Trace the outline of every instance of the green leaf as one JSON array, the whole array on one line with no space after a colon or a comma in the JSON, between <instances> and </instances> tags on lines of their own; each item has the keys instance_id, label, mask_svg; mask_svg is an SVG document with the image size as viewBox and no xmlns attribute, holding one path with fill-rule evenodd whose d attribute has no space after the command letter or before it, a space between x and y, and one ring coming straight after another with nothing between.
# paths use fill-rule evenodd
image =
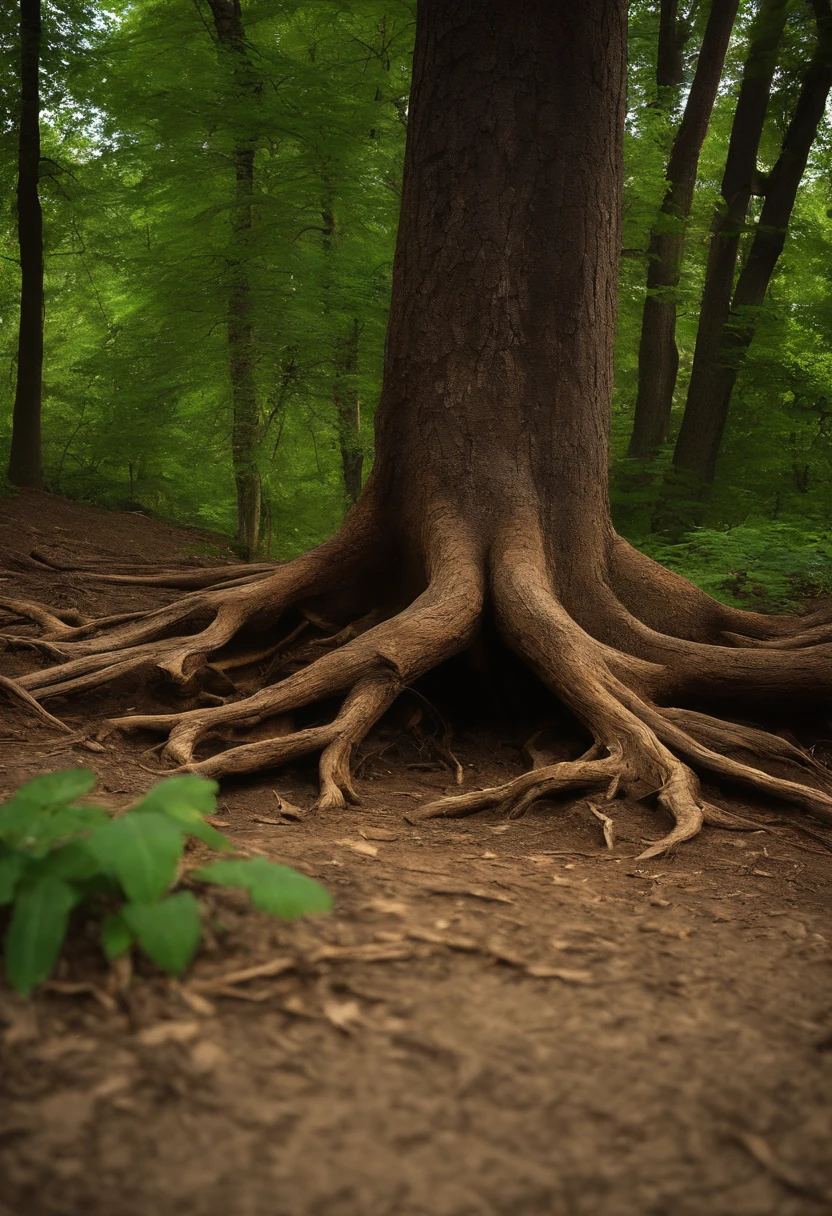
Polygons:
<instances>
[{"instance_id":1,"label":"green leaf","mask_svg":"<svg viewBox=\"0 0 832 1216\"><path fill-rule=\"evenodd\" d=\"M16 887L25 867L25 858L18 853L8 852L1 852L0 857L0 906L10 904L13 900Z\"/></svg>"},{"instance_id":2,"label":"green leaf","mask_svg":"<svg viewBox=\"0 0 832 1216\"><path fill-rule=\"evenodd\" d=\"M182 810L196 812L200 817L216 811L216 797L219 787L217 782L200 777L194 774L186 774L164 780L151 789L136 809L159 811L176 815Z\"/></svg>"},{"instance_id":3,"label":"green leaf","mask_svg":"<svg viewBox=\"0 0 832 1216\"><path fill-rule=\"evenodd\" d=\"M89 770L81 768L75 768L56 773L42 775L29 782L16 791L11 803L24 802L41 809L66 805L94 788L97 776Z\"/></svg>"},{"instance_id":4,"label":"green leaf","mask_svg":"<svg viewBox=\"0 0 832 1216\"><path fill-rule=\"evenodd\" d=\"M201 937L201 921L198 901L191 892L181 891L158 903L129 903L123 907L121 915L147 955L165 971L177 975L185 971L194 956Z\"/></svg>"},{"instance_id":5,"label":"green leaf","mask_svg":"<svg viewBox=\"0 0 832 1216\"><path fill-rule=\"evenodd\" d=\"M178 863L183 851L182 828L165 815L157 812L131 813L98 829L89 839L89 846L104 867L116 876L129 899L142 903L148 903L161 898L174 879Z\"/></svg>"},{"instance_id":6,"label":"green leaf","mask_svg":"<svg viewBox=\"0 0 832 1216\"><path fill-rule=\"evenodd\" d=\"M34 865L35 871L38 875L49 875L71 883L86 883L100 873L101 863L86 840L73 840L54 850Z\"/></svg>"},{"instance_id":7,"label":"green leaf","mask_svg":"<svg viewBox=\"0 0 832 1216\"><path fill-rule=\"evenodd\" d=\"M327 890L317 882L293 869L259 858L212 862L193 872L193 877L201 881L227 886L247 889L255 906L274 915L289 920L311 913L323 913L332 910L332 899Z\"/></svg>"},{"instance_id":8,"label":"green leaf","mask_svg":"<svg viewBox=\"0 0 832 1216\"><path fill-rule=\"evenodd\" d=\"M132 946L135 935L125 920L121 912L110 914L105 917L101 925L101 943L104 954L110 961L126 953Z\"/></svg>"},{"instance_id":9,"label":"green leaf","mask_svg":"<svg viewBox=\"0 0 832 1216\"><path fill-rule=\"evenodd\" d=\"M110 821L110 817L103 808L93 807L63 807L51 812L43 810L37 811L35 820L28 823L25 832L7 841L30 852L35 856L45 856L56 844Z\"/></svg>"},{"instance_id":10,"label":"green leaf","mask_svg":"<svg viewBox=\"0 0 832 1216\"><path fill-rule=\"evenodd\" d=\"M57 878L46 876L18 891L5 943L6 973L9 983L15 991L25 995L50 976L66 934L69 914L76 901L76 895L68 884Z\"/></svg>"},{"instance_id":11,"label":"green leaf","mask_svg":"<svg viewBox=\"0 0 832 1216\"><path fill-rule=\"evenodd\" d=\"M226 850L234 847L222 833L204 822L204 816L215 812L218 783L193 775L184 775L167 779L153 788L137 806L134 813L159 812L167 815L183 825L188 833L214 848Z\"/></svg>"}]
</instances>

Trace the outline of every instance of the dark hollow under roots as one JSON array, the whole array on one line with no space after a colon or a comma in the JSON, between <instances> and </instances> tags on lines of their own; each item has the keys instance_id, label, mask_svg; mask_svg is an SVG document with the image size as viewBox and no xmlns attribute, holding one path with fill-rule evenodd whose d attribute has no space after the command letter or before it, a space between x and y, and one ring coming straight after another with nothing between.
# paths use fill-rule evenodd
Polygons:
<instances>
[{"instance_id":1,"label":"dark hollow under roots","mask_svg":"<svg viewBox=\"0 0 832 1216\"><path fill-rule=\"evenodd\" d=\"M162 676L202 700L195 709L112 718L105 728L162 734L162 760L170 770L218 777L282 765L311 753L320 753L320 809L358 802L351 780L353 750L409 684L472 645L487 610L503 640L590 732L595 743L577 761L542 763L504 785L445 796L424 809L423 818L464 816L491 807L517 818L537 799L565 791L655 798L670 826L641 856L654 857L697 834L704 823L740 828L750 823L704 800L698 775L775 798L825 821L832 821L832 774L800 748L771 733L677 706L686 702L826 697L832 672L832 627L821 618L769 618L724 607L614 538L580 595L557 588L536 523L524 518L502 529L485 553L460 529L446 528L425 562L425 588L396 612L382 593L344 626L345 587L368 586L363 548L349 533L284 566L248 566L209 571L93 576L195 589L163 608L88 621L24 601L0 599L7 622L4 645L29 647L49 664L14 680L2 678L0 690L17 697L52 725L63 726L41 703L141 674ZM246 696L232 681L235 671L265 663L270 671L290 657L298 669ZM327 723L285 731L286 715L338 697L341 707ZM258 738L205 755L218 740L224 745L258 726ZM41 626L37 638L13 631L20 621ZM329 636L309 639L335 620ZM260 645L240 649L253 636Z\"/></svg>"}]
</instances>

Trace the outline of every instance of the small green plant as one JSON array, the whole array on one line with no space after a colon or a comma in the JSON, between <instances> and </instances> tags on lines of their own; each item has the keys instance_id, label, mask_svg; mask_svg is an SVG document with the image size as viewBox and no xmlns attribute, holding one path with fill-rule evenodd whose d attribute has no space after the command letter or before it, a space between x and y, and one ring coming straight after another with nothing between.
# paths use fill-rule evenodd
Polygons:
<instances>
[{"instance_id":1,"label":"small green plant","mask_svg":"<svg viewBox=\"0 0 832 1216\"><path fill-rule=\"evenodd\" d=\"M51 975L68 930L71 912L82 904L100 920L100 940L104 954L112 961L137 946L163 970L176 975L183 973L194 957L201 938L201 908L192 890L175 888L187 837L191 835L217 851L232 852L234 845L204 819L215 810L218 784L193 775L173 777L155 786L135 807L116 819L103 808L82 802L95 785L95 775L87 769L73 769L36 778L19 789L0 809L0 905L12 908L4 943L7 982L18 992L26 995ZM188 876L198 882L248 890L253 905L284 919L329 911L332 899L321 885L297 871L262 859L228 858L207 863Z\"/></svg>"}]
</instances>

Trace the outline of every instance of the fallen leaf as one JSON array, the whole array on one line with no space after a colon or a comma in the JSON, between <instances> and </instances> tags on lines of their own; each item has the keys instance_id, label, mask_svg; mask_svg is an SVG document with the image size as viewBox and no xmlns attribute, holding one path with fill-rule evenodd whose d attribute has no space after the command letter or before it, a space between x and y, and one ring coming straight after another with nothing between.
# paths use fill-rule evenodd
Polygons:
<instances>
[{"instance_id":1,"label":"fallen leaf","mask_svg":"<svg viewBox=\"0 0 832 1216\"><path fill-rule=\"evenodd\" d=\"M324 1002L323 1009L324 1016L336 1028L346 1033L350 1033L361 1020L361 1009L359 1003L354 1000L340 1002L332 1000Z\"/></svg>"},{"instance_id":2,"label":"fallen leaf","mask_svg":"<svg viewBox=\"0 0 832 1216\"><path fill-rule=\"evenodd\" d=\"M196 1037L200 1032L201 1028L200 1023L193 1021L171 1021L160 1022L139 1032L136 1037L137 1041L143 1046L157 1046L171 1042L186 1042Z\"/></svg>"},{"instance_id":3,"label":"fallen leaf","mask_svg":"<svg viewBox=\"0 0 832 1216\"><path fill-rule=\"evenodd\" d=\"M367 829L360 829L360 835L365 839L371 841L379 841L384 842L395 841L399 839L398 834L390 829L380 828L371 828Z\"/></svg>"},{"instance_id":4,"label":"fallen leaf","mask_svg":"<svg viewBox=\"0 0 832 1216\"><path fill-rule=\"evenodd\" d=\"M357 840L350 838L343 838L334 843L350 849L358 854L371 857L376 857L379 851L377 846L372 844L365 840Z\"/></svg>"},{"instance_id":5,"label":"fallen leaf","mask_svg":"<svg viewBox=\"0 0 832 1216\"><path fill-rule=\"evenodd\" d=\"M92 1090L92 1096L96 1098L105 1099L114 1096L129 1087L130 1083L130 1077L125 1074L116 1074L107 1078Z\"/></svg>"},{"instance_id":6,"label":"fallen leaf","mask_svg":"<svg viewBox=\"0 0 832 1216\"><path fill-rule=\"evenodd\" d=\"M579 969L571 969L554 967L543 964L532 964L527 966L526 971L528 975L537 978L555 978L567 983L580 984L591 984L593 980L592 973L587 970Z\"/></svg>"},{"instance_id":7,"label":"fallen leaf","mask_svg":"<svg viewBox=\"0 0 832 1216\"><path fill-rule=\"evenodd\" d=\"M381 897L370 900L364 907L366 910L370 910L385 914L397 916L402 918L408 915L408 907L400 901Z\"/></svg>"},{"instance_id":8,"label":"fallen leaf","mask_svg":"<svg viewBox=\"0 0 832 1216\"><path fill-rule=\"evenodd\" d=\"M203 1074L211 1073L229 1061L225 1050L217 1044L209 1040L201 1040L194 1045L191 1052L191 1064L196 1071Z\"/></svg>"}]
</instances>

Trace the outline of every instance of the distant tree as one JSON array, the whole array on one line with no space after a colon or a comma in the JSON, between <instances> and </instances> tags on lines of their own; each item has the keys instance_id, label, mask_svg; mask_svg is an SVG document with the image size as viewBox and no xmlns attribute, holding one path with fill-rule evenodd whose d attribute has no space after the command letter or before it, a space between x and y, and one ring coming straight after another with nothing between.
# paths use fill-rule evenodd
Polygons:
<instances>
[{"instance_id":1,"label":"distant tree","mask_svg":"<svg viewBox=\"0 0 832 1216\"><path fill-rule=\"evenodd\" d=\"M44 278L43 223L39 191L40 151L40 64L42 31L40 0L20 0L20 95L17 192L17 225L21 279L16 385L13 413L13 428L8 470L9 479L19 486L38 487L42 484L41 453L41 425L44 331Z\"/></svg>"},{"instance_id":2,"label":"distant tree","mask_svg":"<svg viewBox=\"0 0 832 1216\"><path fill-rule=\"evenodd\" d=\"M676 342L676 290L680 280L686 228L693 200L699 156L707 131L739 0L713 0L698 57L696 69L667 165L665 194L657 221L651 231L647 253L647 293L644 306L639 351L638 393L628 454L635 457L650 457L667 438L679 360Z\"/></svg>"},{"instance_id":3,"label":"distant tree","mask_svg":"<svg viewBox=\"0 0 832 1216\"><path fill-rule=\"evenodd\" d=\"M723 188L726 210L715 223L696 348L687 401L673 458L674 466L708 483L712 483L737 374L754 335L757 316L785 242L794 202L832 85L832 11L829 0L811 0L817 23L817 45L802 75L800 92L775 165L764 181L758 181L756 150L774 63L774 48L782 25L781 10L769 15L770 24L758 28L758 43L752 49L737 109ZM732 295L733 279L744 218L752 190L765 196L751 246Z\"/></svg>"}]
</instances>

